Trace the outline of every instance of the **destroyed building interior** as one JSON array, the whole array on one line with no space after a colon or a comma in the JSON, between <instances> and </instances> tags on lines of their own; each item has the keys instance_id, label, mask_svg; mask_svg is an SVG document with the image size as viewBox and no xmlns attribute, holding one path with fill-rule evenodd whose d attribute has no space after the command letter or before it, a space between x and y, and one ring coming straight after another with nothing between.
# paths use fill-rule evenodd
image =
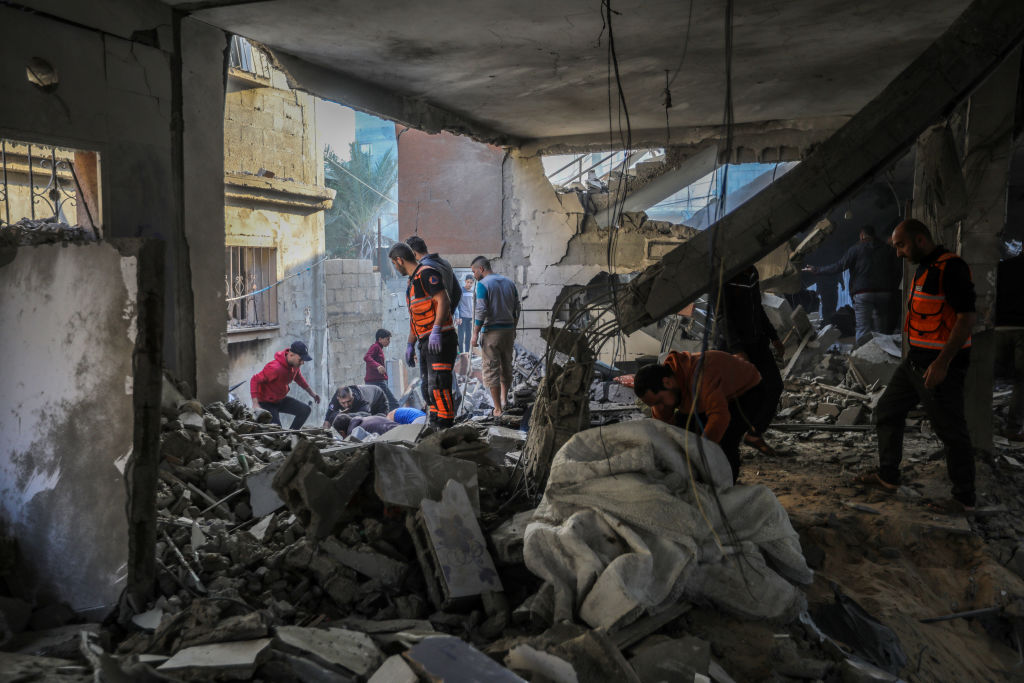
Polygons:
<instances>
[{"instance_id":1,"label":"destroyed building interior","mask_svg":"<svg viewBox=\"0 0 1024 683\"><path fill-rule=\"evenodd\" d=\"M827 682L1024 680L1024 3L1019 0L769 0L494 0L372 3L347 0L0 0L0 447L0 681L266 681Z\"/></svg>"}]
</instances>

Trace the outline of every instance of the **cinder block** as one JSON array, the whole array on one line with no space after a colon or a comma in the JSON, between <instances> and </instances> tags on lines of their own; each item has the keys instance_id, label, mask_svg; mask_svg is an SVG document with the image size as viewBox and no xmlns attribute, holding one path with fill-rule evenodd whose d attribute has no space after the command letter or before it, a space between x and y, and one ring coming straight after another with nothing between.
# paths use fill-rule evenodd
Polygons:
<instances>
[{"instance_id":1,"label":"cinder block","mask_svg":"<svg viewBox=\"0 0 1024 683\"><path fill-rule=\"evenodd\" d=\"M330 259L325 262L325 271L327 275L340 275L342 272L342 263L341 259Z\"/></svg>"}]
</instances>

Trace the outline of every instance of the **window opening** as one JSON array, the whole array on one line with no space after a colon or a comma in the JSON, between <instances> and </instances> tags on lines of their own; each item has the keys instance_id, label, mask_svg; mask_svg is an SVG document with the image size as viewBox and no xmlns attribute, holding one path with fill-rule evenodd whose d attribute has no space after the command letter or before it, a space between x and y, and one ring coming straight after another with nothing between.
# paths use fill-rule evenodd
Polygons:
<instances>
[{"instance_id":1,"label":"window opening","mask_svg":"<svg viewBox=\"0 0 1024 683\"><path fill-rule=\"evenodd\" d=\"M226 295L228 307L228 330L249 330L256 328L276 326L278 322L277 302L277 252L276 248L228 246L226 250Z\"/></svg>"}]
</instances>

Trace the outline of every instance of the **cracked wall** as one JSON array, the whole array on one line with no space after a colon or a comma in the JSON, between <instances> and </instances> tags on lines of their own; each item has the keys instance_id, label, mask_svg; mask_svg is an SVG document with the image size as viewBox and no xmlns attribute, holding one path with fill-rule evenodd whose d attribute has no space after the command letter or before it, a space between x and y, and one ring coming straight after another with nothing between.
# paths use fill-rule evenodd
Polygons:
<instances>
[{"instance_id":1,"label":"cracked wall","mask_svg":"<svg viewBox=\"0 0 1024 683\"><path fill-rule=\"evenodd\" d=\"M6 387L7 407L0 414L0 512L19 545L20 574L38 604L65 600L74 610L102 617L115 603L126 582L128 559L125 468L133 452L135 379L132 358L137 342L139 294L139 259L106 243L82 245L49 245L2 251L0 262L0 289L5 293L0 312L0 351L9 361L0 365L0 386Z\"/></svg>"}]
</instances>

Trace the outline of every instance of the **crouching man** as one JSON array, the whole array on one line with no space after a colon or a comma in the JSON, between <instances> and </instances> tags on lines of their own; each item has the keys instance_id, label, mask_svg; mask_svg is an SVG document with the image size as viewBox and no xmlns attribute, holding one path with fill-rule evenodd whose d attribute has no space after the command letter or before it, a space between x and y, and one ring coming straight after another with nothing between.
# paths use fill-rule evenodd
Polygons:
<instances>
[{"instance_id":1,"label":"crouching man","mask_svg":"<svg viewBox=\"0 0 1024 683\"><path fill-rule=\"evenodd\" d=\"M388 402L385 393L378 387L371 385L349 385L339 387L329 403L322 428L329 428L339 414L355 414L386 415L388 411Z\"/></svg>"},{"instance_id":2,"label":"crouching man","mask_svg":"<svg viewBox=\"0 0 1024 683\"><path fill-rule=\"evenodd\" d=\"M634 393L651 408L653 418L702 434L707 439L718 443L728 459L732 469L734 483L738 479L740 463L739 446L743 435L757 423L766 403L761 375L751 363L728 353L713 350L703 353L669 352L664 363L645 366L637 372L634 382Z\"/></svg>"},{"instance_id":3,"label":"crouching man","mask_svg":"<svg viewBox=\"0 0 1024 683\"><path fill-rule=\"evenodd\" d=\"M310 387L301 372L300 368L303 362L312 360L305 343L301 341L294 341L289 348L277 352L272 360L258 373L251 378L250 391L254 408L261 408L271 413L273 423L280 425L280 413L294 415L290 429L300 429L310 414L311 410L310 406L288 395L290 383L294 381L312 397L318 405L321 399Z\"/></svg>"}]
</instances>

